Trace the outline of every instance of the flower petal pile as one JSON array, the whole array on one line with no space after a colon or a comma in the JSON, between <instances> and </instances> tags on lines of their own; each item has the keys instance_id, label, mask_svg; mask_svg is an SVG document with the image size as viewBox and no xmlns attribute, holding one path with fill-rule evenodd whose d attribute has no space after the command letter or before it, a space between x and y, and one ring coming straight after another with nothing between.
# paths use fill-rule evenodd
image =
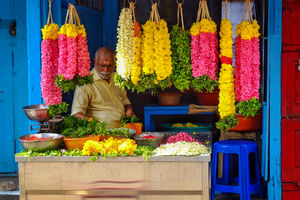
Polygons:
<instances>
[{"instance_id":1,"label":"flower petal pile","mask_svg":"<svg viewBox=\"0 0 300 200\"><path fill-rule=\"evenodd\" d=\"M133 155L137 147L135 140L123 138L124 139L118 139L113 137L109 137L109 138L103 141L98 142L89 140L84 144L83 149L83 155L91 156L91 155L112 156L118 156L118 155L122 156Z\"/></svg>"}]
</instances>

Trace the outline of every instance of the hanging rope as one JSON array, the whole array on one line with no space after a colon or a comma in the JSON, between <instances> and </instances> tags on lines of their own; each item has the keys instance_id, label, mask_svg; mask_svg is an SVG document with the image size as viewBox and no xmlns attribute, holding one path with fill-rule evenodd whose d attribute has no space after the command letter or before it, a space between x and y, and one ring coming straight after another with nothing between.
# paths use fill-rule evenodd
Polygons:
<instances>
[{"instance_id":1,"label":"hanging rope","mask_svg":"<svg viewBox=\"0 0 300 200\"><path fill-rule=\"evenodd\" d=\"M182 3L179 3L178 0L176 0L177 4L178 4L177 17L177 24L179 27L180 22L179 18L181 18L182 30L184 30L184 24L183 13L182 6L184 2L184 0L183 1Z\"/></svg>"},{"instance_id":2,"label":"hanging rope","mask_svg":"<svg viewBox=\"0 0 300 200\"><path fill-rule=\"evenodd\" d=\"M250 0L245 0L245 2L243 12L242 21L244 21L245 13L246 11L246 21L253 21L252 13L252 9Z\"/></svg>"},{"instance_id":3,"label":"hanging rope","mask_svg":"<svg viewBox=\"0 0 300 200\"><path fill-rule=\"evenodd\" d=\"M50 19L52 24L53 23L52 12L52 4L53 0L48 0L49 4L49 11L48 15L47 24L48 26L50 23Z\"/></svg>"},{"instance_id":4,"label":"hanging rope","mask_svg":"<svg viewBox=\"0 0 300 200\"><path fill-rule=\"evenodd\" d=\"M198 22L202 19L207 19L211 20L210 14L209 11L207 4L207 1L205 0L200 0L199 2L198 9L197 18L196 22Z\"/></svg>"},{"instance_id":5,"label":"hanging rope","mask_svg":"<svg viewBox=\"0 0 300 200\"><path fill-rule=\"evenodd\" d=\"M227 0L225 0L225 19L228 19L227 12L227 2L228 4Z\"/></svg>"},{"instance_id":6,"label":"hanging rope","mask_svg":"<svg viewBox=\"0 0 300 200\"><path fill-rule=\"evenodd\" d=\"M157 6L158 6L158 3L156 2L152 4L152 9L150 15L150 20L152 21L156 21L154 22L159 23L160 18Z\"/></svg>"},{"instance_id":7,"label":"hanging rope","mask_svg":"<svg viewBox=\"0 0 300 200\"><path fill-rule=\"evenodd\" d=\"M132 14L134 22L134 24L136 20L135 17L135 2L129 2L129 7L130 11Z\"/></svg>"}]
</instances>

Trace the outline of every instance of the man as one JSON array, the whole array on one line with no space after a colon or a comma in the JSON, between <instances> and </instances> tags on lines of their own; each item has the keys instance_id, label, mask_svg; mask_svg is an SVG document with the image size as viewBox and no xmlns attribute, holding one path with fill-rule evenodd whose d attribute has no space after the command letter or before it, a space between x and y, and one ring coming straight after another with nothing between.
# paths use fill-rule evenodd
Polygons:
<instances>
[{"instance_id":1,"label":"man","mask_svg":"<svg viewBox=\"0 0 300 200\"><path fill-rule=\"evenodd\" d=\"M103 122L107 122L107 128L116 128L121 127L121 123L120 118L125 114L126 116L130 115L134 115L130 102L125 91L115 85L113 77L113 73L115 65L115 54L112 48L103 47L98 49L95 55L94 61L95 65L91 72L93 74L94 82L93 84L81 86L77 86L75 90L72 107L72 111L71 115L80 118L86 119L93 118Z\"/></svg>"}]
</instances>

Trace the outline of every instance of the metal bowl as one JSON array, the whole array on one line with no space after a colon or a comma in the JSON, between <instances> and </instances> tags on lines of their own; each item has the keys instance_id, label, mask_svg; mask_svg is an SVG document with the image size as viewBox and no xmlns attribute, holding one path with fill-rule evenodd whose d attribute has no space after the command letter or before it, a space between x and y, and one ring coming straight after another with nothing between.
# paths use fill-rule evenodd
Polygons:
<instances>
[{"instance_id":1,"label":"metal bowl","mask_svg":"<svg viewBox=\"0 0 300 200\"><path fill-rule=\"evenodd\" d=\"M48 106L45 104L34 104L36 105L32 105L23 107L23 109L26 115L29 119L34 121L43 122L49 120L50 116L47 109L48 109Z\"/></svg>"},{"instance_id":2,"label":"metal bowl","mask_svg":"<svg viewBox=\"0 0 300 200\"><path fill-rule=\"evenodd\" d=\"M19 141L21 142L23 148L27 150L40 151L53 150L58 148L63 139L63 137L61 134L51 133L40 133L36 134L30 134L19 137ZM51 138L47 140L36 140L28 141L24 139L29 138L32 136L34 136L38 138Z\"/></svg>"},{"instance_id":3,"label":"metal bowl","mask_svg":"<svg viewBox=\"0 0 300 200\"><path fill-rule=\"evenodd\" d=\"M127 129L128 130L130 134L129 138L132 138L133 136L136 132L136 130L127 128L110 128L107 130L112 131L116 129L122 130L126 130ZM117 138L125 138L122 136L117 136Z\"/></svg>"},{"instance_id":4,"label":"metal bowl","mask_svg":"<svg viewBox=\"0 0 300 200\"><path fill-rule=\"evenodd\" d=\"M151 132L153 133L144 133L137 135L134 136L134 138L136 141L138 145L143 145L150 146L154 148L155 148L163 141L164 135L160 133L156 132ZM150 134L155 137L156 137L158 138L149 139L145 139L144 136L146 136L150 135Z\"/></svg>"}]
</instances>

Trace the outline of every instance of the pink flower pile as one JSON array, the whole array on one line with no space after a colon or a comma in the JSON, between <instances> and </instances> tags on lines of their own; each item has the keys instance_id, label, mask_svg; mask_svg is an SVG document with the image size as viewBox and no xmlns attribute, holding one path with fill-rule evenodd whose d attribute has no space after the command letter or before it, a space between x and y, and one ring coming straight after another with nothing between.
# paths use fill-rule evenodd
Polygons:
<instances>
[{"instance_id":1,"label":"pink flower pile","mask_svg":"<svg viewBox=\"0 0 300 200\"><path fill-rule=\"evenodd\" d=\"M199 77L204 75L208 75L212 80L216 80L217 79L216 74L218 66L218 46L217 33L204 32L200 32L199 35L193 36L192 35L191 48L192 72L194 77Z\"/></svg>"},{"instance_id":2,"label":"pink flower pile","mask_svg":"<svg viewBox=\"0 0 300 200\"><path fill-rule=\"evenodd\" d=\"M202 143L200 142L189 135L188 133L184 132L179 132L178 134L171 136L166 140L166 143L175 143L179 141L194 142L198 142L200 144Z\"/></svg>"}]
</instances>

